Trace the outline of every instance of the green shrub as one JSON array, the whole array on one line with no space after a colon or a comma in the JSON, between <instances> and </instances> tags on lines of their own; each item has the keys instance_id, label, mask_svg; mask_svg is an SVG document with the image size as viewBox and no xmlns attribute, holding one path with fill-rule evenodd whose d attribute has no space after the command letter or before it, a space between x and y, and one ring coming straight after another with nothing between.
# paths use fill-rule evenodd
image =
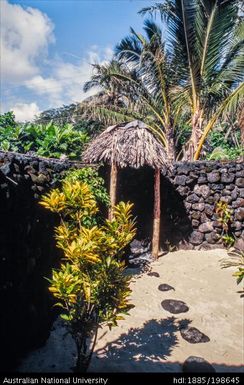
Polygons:
<instances>
[{"instance_id":1,"label":"green shrub","mask_svg":"<svg viewBox=\"0 0 244 385\"><path fill-rule=\"evenodd\" d=\"M110 201L109 196L105 187L103 178L98 176L99 175L96 168L87 167L80 169L70 170L66 173L65 180L68 181L74 182L78 180L79 181L86 183L89 187L97 202L100 203L104 204L108 206Z\"/></svg>"},{"instance_id":2,"label":"green shrub","mask_svg":"<svg viewBox=\"0 0 244 385\"><path fill-rule=\"evenodd\" d=\"M223 201L220 200L216 205L215 210L217 216L217 220L220 224L222 229L220 237L224 245L228 248L229 248L234 245L235 239L231 230L231 225L233 222L233 210L229 208L227 203Z\"/></svg>"},{"instance_id":3,"label":"green shrub","mask_svg":"<svg viewBox=\"0 0 244 385\"><path fill-rule=\"evenodd\" d=\"M0 115L0 126L1 130L6 127L13 128L18 124L15 121L15 117L13 112L11 111Z\"/></svg>"},{"instance_id":4,"label":"green shrub","mask_svg":"<svg viewBox=\"0 0 244 385\"><path fill-rule=\"evenodd\" d=\"M99 175L96 169L89 167L84 168L72 170L67 171L63 181L65 181L73 183L77 181L81 182L86 183L94 197L98 205L99 209L96 215L85 217L83 219L83 223L88 227L96 225L103 221L103 215L106 211L106 209L109 205L110 201L109 195L104 185L104 180Z\"/></svg>"},{"instance_id":5,"label":"green shrub","mask_svg":"<svg viewBox=\"0 0 244 385\"><path fill-rule=\"evenodd\" d=\"M212 149L210 153L206 156L207 160L234 160L244 155L244 149L240 146L242 145L236 145L228 138L227 140L225 137L225 133L222 131L213 131L209 136L209 137L208 141L211 149ZM239 131L236 135L238 143L240 143L240 133Z\"/></svg>"},{"instance_id":6,"label":"green shrub","mask_svg":"<svg viewBox=\"0 0 244 385\"><path fill-rule=\"evenodd\" d=\"M13 113L14 112L7 112L7 113L0 115L0 149L4 151L14 151L18 152L18 150L24 152L23 142L21 145L21 142L24 136L24 127L20 125L18 125L15 121L15 117Z\"/></svg>"}]
</instances>

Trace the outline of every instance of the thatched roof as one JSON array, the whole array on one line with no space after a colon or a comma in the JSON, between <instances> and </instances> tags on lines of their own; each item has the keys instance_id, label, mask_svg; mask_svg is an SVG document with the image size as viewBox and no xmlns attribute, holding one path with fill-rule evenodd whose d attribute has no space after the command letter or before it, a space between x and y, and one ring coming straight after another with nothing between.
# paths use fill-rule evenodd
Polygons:
<instances>
[{"instance_id":1,"label":"thatched roof","mask_svg":"<svg viewBox=\"0 0 244 385\"><path fill-rule=\"evenodd\" d=\"M156 168L165 168L167 161L166 151L160 142L147 128L145 124L136 120L131 122L114 125L109 127L105 130L92 141L84 152L82 160L86 163L103 163L110 164L114 161L120 168L130 166L128 167L138 168L147 165Z\"/></svg>"}]
</instances>

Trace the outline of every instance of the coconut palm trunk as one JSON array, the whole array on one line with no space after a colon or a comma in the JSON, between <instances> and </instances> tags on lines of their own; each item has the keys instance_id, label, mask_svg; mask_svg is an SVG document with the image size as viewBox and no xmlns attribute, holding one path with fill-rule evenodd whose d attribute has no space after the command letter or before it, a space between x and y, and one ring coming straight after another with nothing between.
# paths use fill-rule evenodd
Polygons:
<instances>
[{"instance_id":1,"label":"coconut palm trunk","mask_svg":"<svg viewBox=\"0 0 244 385\"><path fill-rule=\"evenodd\" d=\"M240 128L241 134L241 145L244 149L244 103L240 106L240 110L238 116L238 123Z\"/></svg>"},{"instance_id":2,"label":"coconut palm trunk","mask_svg":"<svg viewBox=\"0 0 244 385\"><path fill-rule=\"evenodd\" d=\"M184 153L183 160L187 161L191 161L193 160L201 138L202 136L202 112L201 110L197 110L194 114L192 118L192 131L190 139L186 146L186 148Z\"/></svg>"},{"instance_id":3,"label":"coconut palm trunk","mask_svg":"<svg viewBox=\"0 0 244 385\"><path fill-rule=\"evenodd\" d=\"M166 138L167 148L167 155L169 162L171 162L175 161L175 156L176 158L175 151L175 147L174 132L172 128L170 127L166 129L166 135L165 133Z\"/></svg>"},{"instance_id":4,"label":"coconut palm trunk","mask_svg":"<svg viewBox=\"0 0 244 385\"><path fill-rule=\"evenodd\" d=\"M110 203L111 205L109 211L109 219L111 220L113 217L113 207L114 207L116 203L116 199L117 181L117 177L118 171L116 163L114 161L111 163L110 182Z\"/></svg>"},{"instance_id":5,"label":"coconut palm trunk","mask_svg":"<svg viewBox=\"0 0 244 385\"><path fill-rule=\"evenodd\" d=\"M152 248L152 254L153 258L157 259L158 257L159 251L160 231L160 216L161 212L160 203L160 169L156 167L155 171L154 180L154 210L153 227Z\"/></svg>"}]
</instances>

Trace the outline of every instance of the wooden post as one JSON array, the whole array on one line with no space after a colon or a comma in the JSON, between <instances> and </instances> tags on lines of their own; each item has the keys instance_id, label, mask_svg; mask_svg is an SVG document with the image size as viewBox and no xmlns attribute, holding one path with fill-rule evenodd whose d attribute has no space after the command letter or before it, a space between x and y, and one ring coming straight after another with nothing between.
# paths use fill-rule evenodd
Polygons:
<instances>
[{"instance_id":1,"label":"wooden post","mask_svg":"<svg viewBox=\"0 0 244 385\"><path fill-rule=\"evenodd\" d=\"M159 251L160 231L160 212L161 214L160 205L160 169L155 169L154 184L154 209L153 228L152 249L152 255L154 259L158 258Z\"/></svg>"},{"instance_id":2,"label":"wooden post","mask_svg":"<svg viewBox=\"0 0 244 385\"><path fill-rule=\"evenodd\" d=\"M116 163L112 162L111 166L110 179L110 202L111 206L109 210L109 219L111 220L113 217L113 207L116 203L116 199L117 181L117 167Z\"/></svg>"}]
</instances>

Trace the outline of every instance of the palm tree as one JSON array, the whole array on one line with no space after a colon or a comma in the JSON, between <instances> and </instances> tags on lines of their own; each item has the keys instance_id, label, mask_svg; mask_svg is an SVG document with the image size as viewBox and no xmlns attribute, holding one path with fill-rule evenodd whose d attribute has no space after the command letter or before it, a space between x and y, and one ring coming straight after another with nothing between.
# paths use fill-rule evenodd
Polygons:
<instances>
[{"instance_id":1,"label":"palm tree","mask_svg":"<svg viewBox=\"0 0 244 385\"><path fill-rule=\"evenodd\" d=\"M166 52L160 28L152 21L146 20L144 24L145 37L137 33L131 28L131 33L128 37L124 38L116 48L116 57L109 64L100 66L95 65L96 72L90 81L85 84L84 89L86 91L93 87L101 86L104 91L114 95L119 94L120 105L119 103L111 105L95 106L94 113L102 119L106 119L110 123L118 123L122 121L128 121L136 119L145 123L148 127L161 141L165 146L169 160L175 160L175 141L177 121L181 111L181 108L174 109L173 97L173 89L177 83L177 72Z\"/></svg>"},{"instance_id":2,"label":"palm tree","mask_svg":"<svg viewBox=\"0 0 244 385\"><path fill-rule=\"evenodd\" d=\"M176 98L179 108L187 105L191 115L191 121L192 133L185 152L185 159L198 159L204 142L209 132L221 116L225 113L236 111L244 96L244 87L243 83L244 71L244 25L239 10L240 1L236 0L166 0L153 6L142 9L140 14L149 14L159 13L163 22L167 24L167 47L172 58L172 63L177 63L177 70L180 65L180 81L178 85L178 94Z\"/></svg>"}]
</instances>

